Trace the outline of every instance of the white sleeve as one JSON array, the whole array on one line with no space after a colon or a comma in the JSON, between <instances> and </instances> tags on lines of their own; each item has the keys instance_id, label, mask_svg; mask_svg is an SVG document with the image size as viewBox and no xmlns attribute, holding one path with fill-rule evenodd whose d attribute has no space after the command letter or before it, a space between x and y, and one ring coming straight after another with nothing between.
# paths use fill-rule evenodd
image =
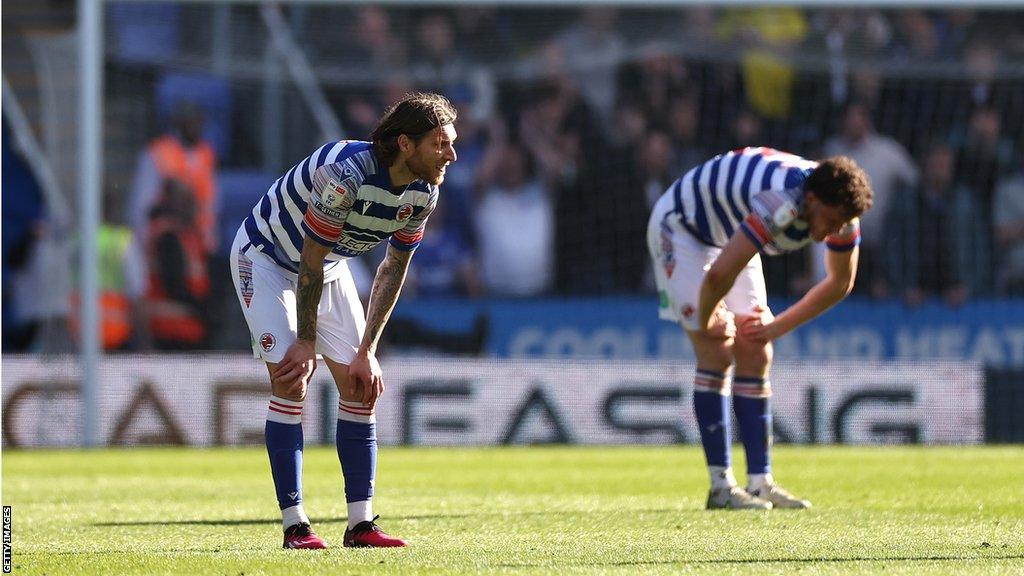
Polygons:
<instances>
[{"instance_id":1,"label":"white sleeve","mask_svg":"<svg viewBox=\"0 0 1024 576\"><path fill-rule=\"evenodd\" d=\"M134 239L129 244L124 255L125 296L131 300L141 299L145 294L147 287L147 266L141 251L141 247Z\"/></svg>"},{"instance_id":2,"label":"white sleeve","mask_svg":"<svg viewBox=\"0 0 1024 576\"><path fill-rule=\"evenodd\" d=\"M161 178L155 162L147 150L140 154L137 168L132 184L128 220L134 234L139 238L145 238L148 231L149 212L157 201L160 193Z\"/></svg>"}]
</instances>

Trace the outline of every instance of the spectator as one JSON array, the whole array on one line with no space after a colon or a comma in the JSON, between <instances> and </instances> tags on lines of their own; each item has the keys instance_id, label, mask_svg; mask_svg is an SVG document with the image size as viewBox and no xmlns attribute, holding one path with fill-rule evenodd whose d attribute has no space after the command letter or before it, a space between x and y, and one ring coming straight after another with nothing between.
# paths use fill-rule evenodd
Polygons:
<instances>
[{"instance_id":1,"label":"spectator","mask_svg":"<svg viewBox=\"0 0 1024 576\"><path fill-rule=\"evenodd\" d=\"M792 94L797 75L790 59L807 35L809 27L802 10L794 7L731 9L716 23L716 32L721 42L742 46L741 64L748 105L762 117L770 119L788 118L792 108Z\"/></svg>"},{"instance_id":2,"label":"spectator","mask_svg":"<svg viewBox=\"0 0 1024 576\"><path fill-rule=\"evenodd\" d=\"M424 297L475 297L483 294L483 286L477 274L472 250L458 230L449 225L447 216L448 208L443 198L431 214L426 232L416 252L416 256L411 262L407 286L414 295Z\"/></svg>"},{"instance_id":3,"label":"spectator","mask_svg":"<svg viewBox=\"0 0 1024 576\"><path fill-rule=\"evenodd\" d=\"M100 323L102 346L107 351L124 350L146 351L152 348L148 322L148 312L144 298L146 290L146 264L138 242L134 237L131 228L124 224L116 195L104 194L104 209L103 220L97 232L98 270L98 279L100 294ZM72 310L70 326L73 335L79 334L80 296L76 291L72 296Z\"/></svg>"},{"instance_id":4,"label":"spectator","mask_svg":"<svg viewBox=\"0 0 1024 576\"><path fill-rule=\"evenodd\" d=\"M484 118L481 112L486 113L476 107L472 91L468 89L454 89L447 94L458 113L458 161L448 166L442 189L442 203L444 207L446 228L459 236L460 240L468 245L472 245L475 235L471 224L473 209L475 182L486 152L489 136L488 127L483 124ZM495 120L500 124L502 120Z\"/></svg>"},{"instance_id":5,"label":"spectator","mask_svg":"<svg viewBox=\"0 0 1024 576\"><path fill-rule=\"evenodd\" d=\"M896 19L896 33L895 44L892 48L892 52L897 60L908 62L933 62L943 56L948 56L952 46L943 45L935 25L931 18L922 10L906 10L901 12Z\"/></svg>"},{"instance_id":6,"label":"spectator","mask_svg":"<svg viewBox=\"0 0 1024 576\"><path fill-rule=\"evenodd\" d=\"M644 47L645 55L639 62L624 67L620 75L619 86L620 100L628 99L641 105L645 114L650 118L666 118L669 114L670 105L677 98L687 94L693 82L685 63L680 57L672 54L669 47L652 41Z\"/></svg>"},{"instance_id":7,"label":"spectator","mask_svg":"<svg viewBox=\"0 0 1024 576\"><path fill-rule=\"evenodd\" d=\"M843 155L853 158L869 176L874 194L874 207L862 217L861 263L855 290L861 291L866 290L874 297L885 297L889 290L889 282L881 260L884 256L883 243L885 235L884 224L891 202L900 189L916 186L919 178L918 169L904 147L893 139L876 133L873 128L869 110L862 104L855 102L848 105L844 112L841 133L826 142L824 150L826 156Z\"/></svg>"},{"instance_id":8,"label":"spectator","mask_svg":"<svg viewBox=\"0 0 1024 576\"><path fill-rule=\"evenodd\" d=\"M953 137L953 143L959 153L957 172L961 181L968 185L978 197L985 214L991 214L993 192L997 180L1006 175L1012 168L1014 159L1013 142L1003 136L1001 114L996 108L989 106L980 106L972 112L968 125L955 131Z\"/></svg>"},{"instance_id":9,"label":"spectator","mask_svg":"<svg viewBox=\"0 0 1024 576\"><path fill-rule=\"evenodd\" d=\"M706 5L704 6L694 5L681 9L679 22L670 28L671 34L682 32L682 37L694 45L713 50L717 48L716 43L717 39L715 34L718 16L716 9Z\"/></svg>"},{"instance_id":10,"label":"spectator","mask_svg":"<svg viewBox=\"0 0 1024 576\"><path fill-rule=\"evenodd\" d=\"M621 192L625 195L633 187L639 188L644 198L643 210L633 218L625 221L632 221L632 226L644 226L643 218L648 216L656 201L660 198L679 175L690 168L680 170L677 166L671 139L666 133L659 131L651 131L635 152L636 180ZM619 244L619 250L622 255L616 270L620 278L619 287L635 291L641 287L654 290L654 271L647 265L643 270L625 268L625 258L635 258L648 265L650 261L629 252L635 250L642 252L645 247L625 241L623 235L619 234L614 238ZM630 231L638 237L642 235L642 231ZM620 216L629 216L628 212Z\"/></svg>"},{"instance_id":11,"label":"spectator","mask_svg":"<svg viewBox=\"0 0 1024 576\"><path fill-rule=\"evenodd\" d=\"M729 132L724 136L728 139L726 149L734 149L751 146L767 145L764 123L760 117L750 109L741 108L729 125Z\"/></svg>"},{"instance_id":12,"label":"spectator","mask_svg":"<svg viewBox=\"0 0 1024 576\"><path fill-rule=\"evenodd\" d=\"M182 182L194 192L196 203L196 225L203 239L203 246L207 253L212 253L217 248L216 208L218 193L216 178L216 155L212 145L202 138L204 120L203 112L199 106L190 102L183 101L178 103L172 113L171 126L167 133L155 139L140 156L131 192L130 209L130 223L136 238L143 239L148 237L148 217L160 198L166 179L173 179Z\"/></svg>"},{"instance_id":13,"label":"spectator","mask_svg":"<svg viewBox=\"0 0 1024 576\"><path fill-rule=\"evenodd\" d=\"M558 42L570 66L569 73L576 88L599 117L605 120L610 119L617 99L616 80L618 66L625 57L625 42L617 30L618 12L612 7L584 7L580 19L560 35Z\"/></svg>"},{"instance_id":14,"label":"spectator","mask_svg":"<svg viewBox=\"0 0 1024 576\"><path fill-rule=\"evenodd\" d=\"M480 266L483 282L489 294L496 296L537 296L550 289L553 273L553 258L555 225L553 204L548 189L533 171L527 154L521 145L509 142L494 152L501 158L501 168L493 181L484 184L482 197L476 211Z\"/></svg>"},{"instance_id":15,"label":"spectator","mask_svg":"<svg viewBox=\"0 0 1024 576\"><path fill-rule=\"evenodd\" d=\"M359 90L349 87L335 90L332 96L341 102L340 111L343 125L351 135L361 137L368 136L389 104L401 99L403 95L414 91L414 87L406 73L390 72L382 79L380 89L370 90Z\"/></svg>"},{"instance_id":16,"label":"spectator","mask_svg":"<svg viewBox=\"0 0 1024 576\"><path fill-rule=\"evenodd\" d=\"M574 268L577 277L573 280L589 293L636 292L642 285L646 248L643 240L650 208L647 195L657 199L676 176L664 174L672 160L671 143L663 131L650 131L648 119L638 106L624 102L619 105L615 118L614 131L618 137L600 157L600 162L585 161L578 194L573 202L559 198L559 215L575 212L584 212L588 220L577 219L578 225L563 230L563 220L559 218L559 233L563 239L577 238L588 246L581 253L568 250L560 260L582 259ZM600 234L580 234L587 230L601 230Z\"/></svg>"},{"instance_id":17,"label":"spectator","mask_svg":"<svg viewBox=\"0 0 1024 576\"><path fill-rule=\"evenodd\" d=\"M42 351L52 353L67 352L70 340L65 330L69 311L71 249L66 237L68 230L67 197L59 193L55 176L49 171L46 160L16 99L10 89L3 92L2 185L2 278L2 343L4 352Z\"/></svg>"},{"instance_id":18,"label":"spectator","mask_svg":"<svg viewBox=\"0 0 1024 576\"><path fill-rule=\"evenodd\" d=\"M865 68L857 71L851 77L851 83L852 97L843 101L848 102L858 102L862 104L869 110L877 109L882 105L883 79L881 74L877 71L869 68Z\"/></svg>"},{"instance_id":19,"label":"spectator","mask_svg":"<svg viewBox=\"0 0 1024 576\"><path fill-rule=\"evenodd\" d=\"M1024 86L1019 75L1007 74L1003 73L1004 61L1019 63L1022 57L1013 58L1011 50L1002 42L997 45L998 39L994 39L989 29L982 33L976 33L965 47L963 60L969 82L967 98L973 107L990 106L1000 111L1005 134L1012 138L1019 138L1024 135Z\"/></svg>"},{"instance_id":20,"label":"spectator","mask_svg":"<svg viewBox=\"0 0 1024 576\"><path fill-rule=\"evenodd\" d=\"M355 41L350 43L344 55L349 63L358 66L360 70L374 70L400 68L405 65L407 57L407 46L403 38L394 32L389 12L382 7L370 5L359 8L355 18L350 20L352 27L350 34Z\"/></svg>"},{"instance_id":21,"label":"spectator","mask_svg":"<svg viewBox=\"0 0 1024 576\"><path fill-rule=\"evenodd\" d=\"M946 10L939 14L936 21L937 28L942 44L957 52L962 51L972 35L977 18L977 11L972 8L955 8Z\"/></svg>"},{"instance_id":22,"label":"spectator","mask_svg":"<svg viewBox=\"0 0 1024 576\"><path fill-rule=\"evenodd\" d=\"M26 302L16 296L14 289L19 278L31 272L31 257L40 239L45 223L45 200L41 186L27 161L17 148L16 135L9 125L6 108L3 115L2 227L2 290L3 352L19 352L27 350L35 340L40 324L25 311Z\"/></svg>"},{"instance_id":23,"label":"spectator","mask_svg":"<svg viewBox=\"0 0 1024 576\"><path fill-rule=\"evenodd\" d=\"M191 190L181 181L169 179L164 181L163 193L156 207L151 212L146 254L149 272L149 284L147 295L150 326L155 346L162 350L191 350L203 348L207 338L206 315L207 300L211 291L206 252L196 221L196 200Z\"/></svg>"},{"instance_id":24,"label":"spectator","mask_svg":"<svg viewBox=\"0 0 1024 576\"><path fill-rule=\"evenodd\" d=\"M516 37L516 28L512 19L508 14L503 14L494 5L473 5L463 4L454 13L457 44L479 58L503 58L521 44Z\"/></svg>"},{"instance_id":25,"label":"spectator","mask_svg":"<svg viewBox=\"0 0 1024 576\"><path fill-rule=\"evenodd\" d=\"M970 95L971 103L975 105L983 105L991 102L998 69L1000 65L1000 53L988 38L979 36L971 41L965 48L963 60L970 82Z\"/></svg>"},{"instance_id":26,"label":"spectator","mask_svg":"<svg viewBox=\"0 0 1024 576\"><path fill-rule=\"evenodd\" d=\"M650 210L656 201L660 198L681 172L677 168L674 161L672 143L668 135L660 131L652 131L646 135L641 144L635 152L635 163L637 167L638 177L637 183L643 191L645 202L646 211Z\"/></svg>"},{"instance_id":27,"label":"spectator","mask_svg":"<svg viewBox=\"0 0 1024 576\"><path fill-rule=\"evenodd\" d=\"M554 233L556 284L558 290L574 294L607 292L613 289L614 276L610 254L603 246L613 241L610 229L602 227L613 213L622 189L608 180L626 173L631 154L613 157L602 131L585 100L561 72L564 65L562 49L556 44L548 44L543 49L542 58L548 77L537 88L534 102L521 113L518 128L521 143L529 151L544 185L551 193L557 227ZM644 123L636 112L617 119L613 130L629 125L621 140L640 137ZM608 234L583 235L584 230L608 230Z\"/></svg>"},{"instance_id":28,"label":"spectator","mask_svg":"<svg viewBox=\"0 0 1024 576\"><path fill-rule=\"evenodd\" d=\"M648 129L648 117L643 110L637 103L630 101L621 101L616 107L613 125L613 133L609 139L609 144L615 156L629 155L641 144Z\"/></svg>"},{"instance_id":29,"label":"spectator","mask_svg":"<svg viewBox=\"0 0 1024 576\"><path fill-rule=\"evenodd\" d=\"M468 55L465 51L456 49L456 39L454 27L449 17L439 13L432 13L420 19L417 28L415 59L412 68L413 77L422 85L441 88L446 88L459 85L467 80L469 71Z\"/></svg>"},{"instance_id":30,"label":"spectator","mask_svg":"<svg viewBox=\"0 0 1024 576\"><path fill-rule=\"evenodd\" d=\"M1024 150L1020 150L1018 170L1011 176L999 182L995 195L995 206L999 208L994 211L993 226L998 258L996 280L999 293L1006 296L1024 297Z\"/></svg>"},{"instance_id":31,"label":"spectator","mask_svg":"<svg viewBox=\"0 0 1024 576\"><path fill-rule=\"evenodd\" d=\"M827 11L818 12L815 18L816 26L820 29L825 48L829 55L830 81L830 90L833 102L841 103L851 100L849 74L851 57L856 58L877 57L892 39L892 31L887 18L880 11L859 9L832 9ZM872 104L876 103L876 97L881 85L877 71L863 69L855 73L856 76L869 75L867 79L855 79L852 83L855 88L860 87L860 93L853 94L853 99L865 100Z\"/></svg>"},{"instance_id":32,"label":"spectator","mask_svg":"<svg viewBox=\"0 0 1024 576\"><path fill-rule=\"evenodd\" d=\"M985 226L969 190L954 182L954 153L948 145L936 144L929 149L923 163L924 170L920 185L894 197L888 217L887 236L891 241L888 252L891 261L888 267L895 286L901 288L907 304L916 305L926 298L941 297L951 306L959 306L972 294L983 292L989 283L986 277L988 255Z\"/></svg>"},{"instance_id":33,"label":"spectator","mask_svg":"<svg viewBox=\"0 0 1024 576\"><path fill-rule=\"evenodd\" d=\"M671 162L673 170L678 173L682 173L710 157L710 153L699 137L700 107L698 98L694 94L686 93L672 100L669 106L666 128L673 148Z\"/></svg>"}]
</instances>

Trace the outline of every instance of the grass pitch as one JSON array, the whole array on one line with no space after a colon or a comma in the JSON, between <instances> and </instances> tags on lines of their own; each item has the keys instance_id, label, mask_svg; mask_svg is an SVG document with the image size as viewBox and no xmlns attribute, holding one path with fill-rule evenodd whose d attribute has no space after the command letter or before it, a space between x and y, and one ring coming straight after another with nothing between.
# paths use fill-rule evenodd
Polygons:
<instances>
[{"instance_id":1,"label":"grass pitch","mask_svg":"<svg viewBox=\"0 0 1024 576\"><path fill-rule=\"evenodd\" d=\"M813 510L760 513L703 510L707 479L698 447L424 449L384 447L381 451L375 506L385 530L411 540L412 547L400 550L345 549L340 546L346 515L339 464L332 448L312 448L305 451L305 505L317 530L333 547L326 551L282 551L281 532L266 455L262 449L51 451L8 451L3 454L3 503L13 506L13 561L15 574L226 574L567 574L1024 574L1024 447L899 448L779 447L775 455L775 474L787 487L813 500Z\"/></svg>"}]
</instances>

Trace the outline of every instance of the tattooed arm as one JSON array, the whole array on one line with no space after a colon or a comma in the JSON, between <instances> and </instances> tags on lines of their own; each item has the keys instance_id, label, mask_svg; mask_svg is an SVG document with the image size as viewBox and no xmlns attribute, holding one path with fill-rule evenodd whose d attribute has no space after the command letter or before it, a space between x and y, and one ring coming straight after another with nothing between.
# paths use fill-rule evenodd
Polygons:
<instances>
[{"instance_id":1,"label":"tattooed arm","mask_svg":"<svg viewBox=\"0 0 1024 576\"><path fill-rule=\"evenodd\" d=\"M374 281L368 307L366 329L358 352L350 367L349 385L353 387L351 397L358 395L363 404L373 406L384 389L380 367L375 355L378 342L384 328L397 301L406 276L412 252L389 246L386 256L378 268Z\"/></svg>"},{"instance_id":2,"label":"tattooed arm","mask_svg":"<svg viewBox=\"0 0 1024 576\"><path fill-rule=\"evenodd\" d=\"M309 379L315 369L316 329L318 308L323 288L324 267L324 259L330 249L320 243L306 240L303 244L296 292L298 327L297 333L298 339L290 346L282 360L272 372L272 379L287 385L289 394L296 395L303 395Z\"/></svg>"},{"instance_id":3,"label":"tattooed arm","mask_svg":"<svg viewBox=\"0 0 1024 576\"><path fill-rule=\"evenodd\" d=\"M298 339L315 343L316 337L317 313L323 287L324 271L324 260L330 249L320 244L313 242L305 242L303 248L300 261L296 295L297 305L297 331Z\"/></svg>"},{"instance_id":4,"label":"tattooed arm","mask_svg":"<svg viewBox=\"0 0 1024 576\"><path fill-rule=\"evenodd\" d=\"M380 336L387 321L397 301L404 282L411 258L413 252L400 250L389 245L386 256L377 269L368 306L366 330L360 348L371 353L375 353Z\"/></svg>"}]
</instances>

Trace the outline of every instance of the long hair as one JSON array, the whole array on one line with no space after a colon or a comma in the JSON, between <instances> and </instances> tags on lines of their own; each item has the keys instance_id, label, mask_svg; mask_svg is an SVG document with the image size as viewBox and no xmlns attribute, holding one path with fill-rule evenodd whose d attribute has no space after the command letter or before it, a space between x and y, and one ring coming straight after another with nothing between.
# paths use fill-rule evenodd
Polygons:
<instances>
[{"instance_id":1,"label":"long hair","mask_svg":"<svg viewBox=\"0 0 1024 576\"><path fill-rule=\"evenodd\" d=\"M371 133L373 151L379 161L385 166L390 166L399 154L398 137L404 133L416 144L434 128L455 122L458 112L447 98L437 93L409 93L387 109Z\"/></svg>"}]
</instances>

